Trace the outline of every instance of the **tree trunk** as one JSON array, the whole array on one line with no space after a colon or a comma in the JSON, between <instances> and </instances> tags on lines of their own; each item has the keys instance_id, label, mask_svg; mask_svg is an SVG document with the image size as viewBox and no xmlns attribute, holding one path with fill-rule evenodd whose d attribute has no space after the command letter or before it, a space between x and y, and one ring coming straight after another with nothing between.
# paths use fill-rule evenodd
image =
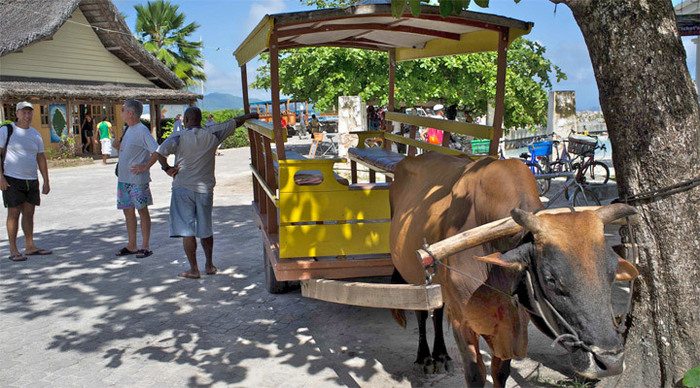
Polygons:
<instances>
[{"instance_id":1,"label":"tree trunk","mask_svg":"<svg viewBox=\"0 0 700 388\"><path fill-rule=\"evenodd\" d=\"M600 92L600 102L611 138L614 165L621 198L662 188L698 177L700 170L700 118L697 94L686 65L686 55L677 30L671 0L551 0L565 3L570 7L586 41ZM620 376L603 381L603 385L634 386L672 386L677 384L687 370L700 364L700 186L691 190L634 204L640 212L640 223L632 230L635 240L641 245L638 266L641 276L635 283L631 328L626 342L626 371Z\"/></svg>"}]
</instances>

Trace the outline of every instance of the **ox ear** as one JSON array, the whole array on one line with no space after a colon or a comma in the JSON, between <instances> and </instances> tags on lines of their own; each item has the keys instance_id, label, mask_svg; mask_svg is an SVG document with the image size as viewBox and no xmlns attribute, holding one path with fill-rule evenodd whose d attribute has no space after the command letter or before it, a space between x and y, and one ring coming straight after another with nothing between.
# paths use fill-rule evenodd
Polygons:
<instances>
[{"instance_id":1,"label":"ox ear","mask_svg":"<svg viewBox=\"0 0 700 388\"><path fill-rule=\"evenodd\" d=\"M635 279L635 278L639 276L639 272L633 264L628 261L618 257L618 262L615 279L617 281L631 281Z\"/></svg>"},{"instance_id":2,"label":"ox ear","mask_svg":"<svg viewBox=\"0 0 700 388\"><path fill-rule=\"evenodd\" d=\"M474 258L480 261L514 270L521 271L526 268L530 260L530 256L533 248L531 243L528 243L504 253L497 252L484 256L475 256Z\"/></svg>"}]
</instances>

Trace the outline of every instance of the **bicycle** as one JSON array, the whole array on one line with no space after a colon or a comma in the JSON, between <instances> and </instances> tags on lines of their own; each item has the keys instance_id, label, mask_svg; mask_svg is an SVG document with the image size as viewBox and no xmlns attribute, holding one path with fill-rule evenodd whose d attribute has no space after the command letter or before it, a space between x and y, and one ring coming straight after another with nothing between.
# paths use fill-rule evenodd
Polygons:
<instances>
[{"instance_id":1,"label":"bicycle","mask_svg":"<svg viewBox=\"0 0 700 388\"><path fill-rule=\"evenodd\" d=\"M610 177L609 167L603 162L595 160L595 151L600 150L607 151L605 144L600 144L599 139L594 136L589 136L593 141L586 138L572 137L569 138L569 150L577 156L571 162L571 171L576 170L578 175L585 179L588 183L603 184L607 183Z\"/></svg>"},{"instance_id":2,"label":"bicycle","mask_svg":"<svg viewBox=\"0 0 700 388\"><path fill-rule=\"evenodd\" d=\"M521 160L526 164L536 178L539 194L542 196L547 193L551 185L551 178L537 178L543 174L546 174L550 172L549 155L551 154L553 142L550 140L543 140L539 141L535 141L528 146L529 153L522 153L520 156Z\"/></svg>"}]
</instances>

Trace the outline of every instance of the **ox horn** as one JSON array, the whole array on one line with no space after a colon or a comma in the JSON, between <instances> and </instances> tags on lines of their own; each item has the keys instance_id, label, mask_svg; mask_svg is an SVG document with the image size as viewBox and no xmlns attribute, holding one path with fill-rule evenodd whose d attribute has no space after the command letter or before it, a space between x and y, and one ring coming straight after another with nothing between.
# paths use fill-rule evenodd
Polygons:
<instances>
[{"instance_id":1,"label":"ox horn","mask_svg":"<svg viewBox=\"0 0 700 388\"><path fill-rule=\"evenodd\" d=\"M570 213L570 208L556 208L539 211L537 215L518 209L513 209L512 213L513 217L508 217L467 230L445 239L426 246L416 252L420 261L431 257L436 260L442 260L449 256L466 249L486 243L496 239L513 235L525 228L532 232L536 231L539 224L538 216L542 214ZM595 211L605 224L625 216L634 214L634 208L623 204L615 204L602 207L596 206L576 207L575 211ZM632 208L632 213L626 208ZM522 218L519 213L526 215ZM517 217L523 222L518 222Z\"/></svg>"},{"instance_id":2,"label":"ox horn","mask_svg":"<svg viewBox=\"0 0 700 388\"><path fill-rule=\"evenodd\" d=\"M533 233L537 233L541 231L541 227L537 216L531 212L524 211L518 208L513 208L510 213L513 220L518 224L527 230Z\"/></svg>"},{"instance_id":3,"label":"ox horn","mask_svg":"<svg viewBox=\"0 0 700 388\"><path fill-rule=\"evenodd\" d=\"M637 210L633 207L629 205L621 203L616 203L598 208L595 212L604 224L608 224L622 218L637 214Z\"/></svg>"}]
</instances>

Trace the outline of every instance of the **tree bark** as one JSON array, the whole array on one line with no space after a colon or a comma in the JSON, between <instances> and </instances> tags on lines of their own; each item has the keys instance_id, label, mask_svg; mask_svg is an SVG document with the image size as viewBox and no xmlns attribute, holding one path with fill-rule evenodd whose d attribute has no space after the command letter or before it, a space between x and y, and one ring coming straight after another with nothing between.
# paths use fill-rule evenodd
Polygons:
<instances>
[{"instance_id":1,"label":"tree bark","mask_svg":"<svg viewBox=\"0 0 700 388\"><path fill-rule=\"evenodd\" d=\"M700 173L700 118L697 94L686 65L686 55L677 30L673 8L670 0L561 0L570 7L586 41L600 92L600 102L609 132L613 150L613 160L621 199L699 177ZM634 204L640 212L640 222L631 230L634 238L641 245L638 266L641 276L635 283L631 325L626 342L626 369L621 376L603 381L604 385L631 386L676 386L686 371L700 363L700 186L691 190Z\"/></svg>"}]
</instances>

